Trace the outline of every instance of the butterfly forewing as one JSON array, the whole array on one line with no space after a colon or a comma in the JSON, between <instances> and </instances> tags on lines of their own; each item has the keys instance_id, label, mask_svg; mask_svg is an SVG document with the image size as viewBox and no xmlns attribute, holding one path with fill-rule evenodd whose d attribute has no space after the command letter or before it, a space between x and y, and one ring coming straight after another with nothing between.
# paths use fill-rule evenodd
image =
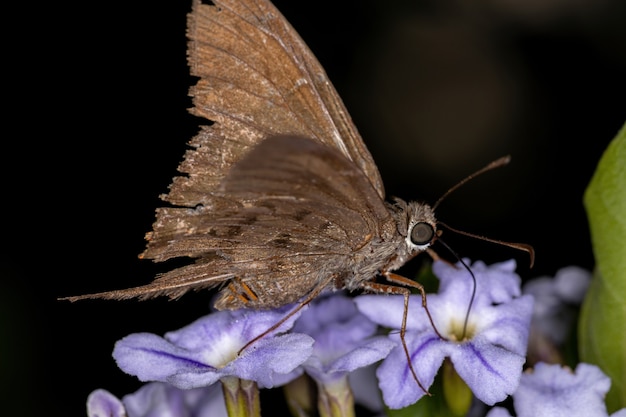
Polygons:
<instances>
[{"instance_id":1,"label":"butterfly forewing","mask_svg":"<svg viewBox=\"0 0 626 417\"><path fill-rule=\"evenodd\" d=\"M203 129L191 142L192 148L178 169L189 176L176 178L165 199L175 205L192 207L198 204L214 204L213 192L232 165L254 146L270 136L284 134L308 137L337 149L363 171L381 198L384 198L384 189L377 169L343 104L320 64L296 32L274 6L270 2L249 0L239 1L226 0L210 5L195 1L188 19L189 54L188 58L192 75L201 78L191 90L194 102L193 113L216 123Z\"/></svg>"}]
</instances>

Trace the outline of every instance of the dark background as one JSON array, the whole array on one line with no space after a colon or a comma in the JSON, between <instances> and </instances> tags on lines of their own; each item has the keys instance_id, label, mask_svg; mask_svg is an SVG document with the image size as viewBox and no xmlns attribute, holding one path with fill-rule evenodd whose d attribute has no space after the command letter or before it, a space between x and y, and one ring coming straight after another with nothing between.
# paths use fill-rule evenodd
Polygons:
<instances>
[{"instance_id":1,"label":"dark background","mask_svg":"<svg viewBox=\"0 0 626 417\"><path fill-rule=\"evenodd\" d=\"M4 41L9 60L6 87L10 104L5 113L3 218L7 232L2 267L2 377L8 396L3 405L23 415L83 416L87 393L102 386L120 397L137 389L141 383L117 369L110 355L115 341L130 333L145 331L161 333L181 327L207 312L208 294L187 295L179 301L120 302L88 301L75 304L54 301L56 297L131 286L149 282L162 267L136 258L144 247L143 234L151 229L159 194L165 193L188 142L201 122L185 111L190 105L185 30L189 1L152 3L111 1L32 5L13 14L17 26ZM535 268L529 271L526 254L445 232L445 239L460 255L493 262L516 257L523 278L554 274L559 267L574 264L591 269L594 263L581 196L604 149L626 119L626 62L625 3L615 0L498 2L446 1L320 1L313 3L281 1L275 2L315 53L344 100L382 174L389 195L432 202L464 176L503 154L512 154L512 164L465 185L440 206L438 218L455 227L494 238L532 243L538 253ZM411 277L420 262L415 260L403 273Z\"/></svg>"}]
</instances>

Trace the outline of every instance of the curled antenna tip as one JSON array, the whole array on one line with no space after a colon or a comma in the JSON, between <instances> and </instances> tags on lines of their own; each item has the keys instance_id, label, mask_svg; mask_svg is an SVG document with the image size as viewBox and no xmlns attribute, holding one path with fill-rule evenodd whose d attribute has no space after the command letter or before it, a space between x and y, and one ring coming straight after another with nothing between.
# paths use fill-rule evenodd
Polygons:
<instances>
[{"instance_id":1,"label":"curled antenna tip","mask_svg":"<svg viewBox=\"0 0 626 417\"><path fill-rule=\"evenodd\" d=\"M506 165L511 162L511 157L510 155L506 155L492 162L494 168L495 167Z\"/></svg>"},{"instance_id":2,"label":"curled antenna tip","mask_svg":"<svg viewBox=\"0 0 626 417\"><path fill-rule=\"evenodd\" d=\"M525 244L517 244L523 246L518 249L524 250L524 251L528 252L529 256L530 257L529 268L533 268L535 260L535 253L534 249L531 245Z\"/></svg>"},{"instance_id":3,"label":"curled antenna tip","mask_svg":"<svg viewBox=\"0 0 626 417\"><path fill-rule=\"evenodd\" d=\"M479 175L491 170L505 165L509 163L511 159L510 155L509 155L496 159L477 171L469 175L448 190L431 206L434 211L439 205L447 196L460 187L466 183Z\"/></svg>"}]
</instances>

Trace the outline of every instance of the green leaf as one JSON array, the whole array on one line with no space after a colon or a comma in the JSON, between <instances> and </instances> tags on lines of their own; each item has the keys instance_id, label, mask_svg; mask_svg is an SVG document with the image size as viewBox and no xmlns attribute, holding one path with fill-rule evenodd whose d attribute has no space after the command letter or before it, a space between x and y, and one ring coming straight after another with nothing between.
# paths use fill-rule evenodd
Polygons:
<instances>
[{"instance_id":1,"label":"green leaf","mask_svg":"<svg viewBox=\"0 0 626 417\"><path fill-rule=\"evenodd\" d=\"M579 325L579 350L582 361L598 365L612 380L611 390L607 396L607 406L610 412L626 407L626 124L606 150L584 195L584 202L589 222L596 265L593 279L583 304Z\"/></svg>"}]
</instances>

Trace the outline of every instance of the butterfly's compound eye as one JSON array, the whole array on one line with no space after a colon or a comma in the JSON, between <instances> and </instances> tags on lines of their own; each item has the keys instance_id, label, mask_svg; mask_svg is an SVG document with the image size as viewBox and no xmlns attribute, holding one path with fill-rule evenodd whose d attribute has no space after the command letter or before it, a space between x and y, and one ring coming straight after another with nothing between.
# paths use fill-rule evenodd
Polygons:
<instances>
[{"instance_id":1,"label":"butterfly's compound eye","mask_svg":"<svg viewBox=\"0 0 626 417\"><path fill-rule=\"evenodd\" d=\"M433 227L429 223L423 222L419 222L414 225L412 229L410 234L411 242L416 245L420 246L428 244L432 241L435 233Z\"/></svg>"}]
</instances>

